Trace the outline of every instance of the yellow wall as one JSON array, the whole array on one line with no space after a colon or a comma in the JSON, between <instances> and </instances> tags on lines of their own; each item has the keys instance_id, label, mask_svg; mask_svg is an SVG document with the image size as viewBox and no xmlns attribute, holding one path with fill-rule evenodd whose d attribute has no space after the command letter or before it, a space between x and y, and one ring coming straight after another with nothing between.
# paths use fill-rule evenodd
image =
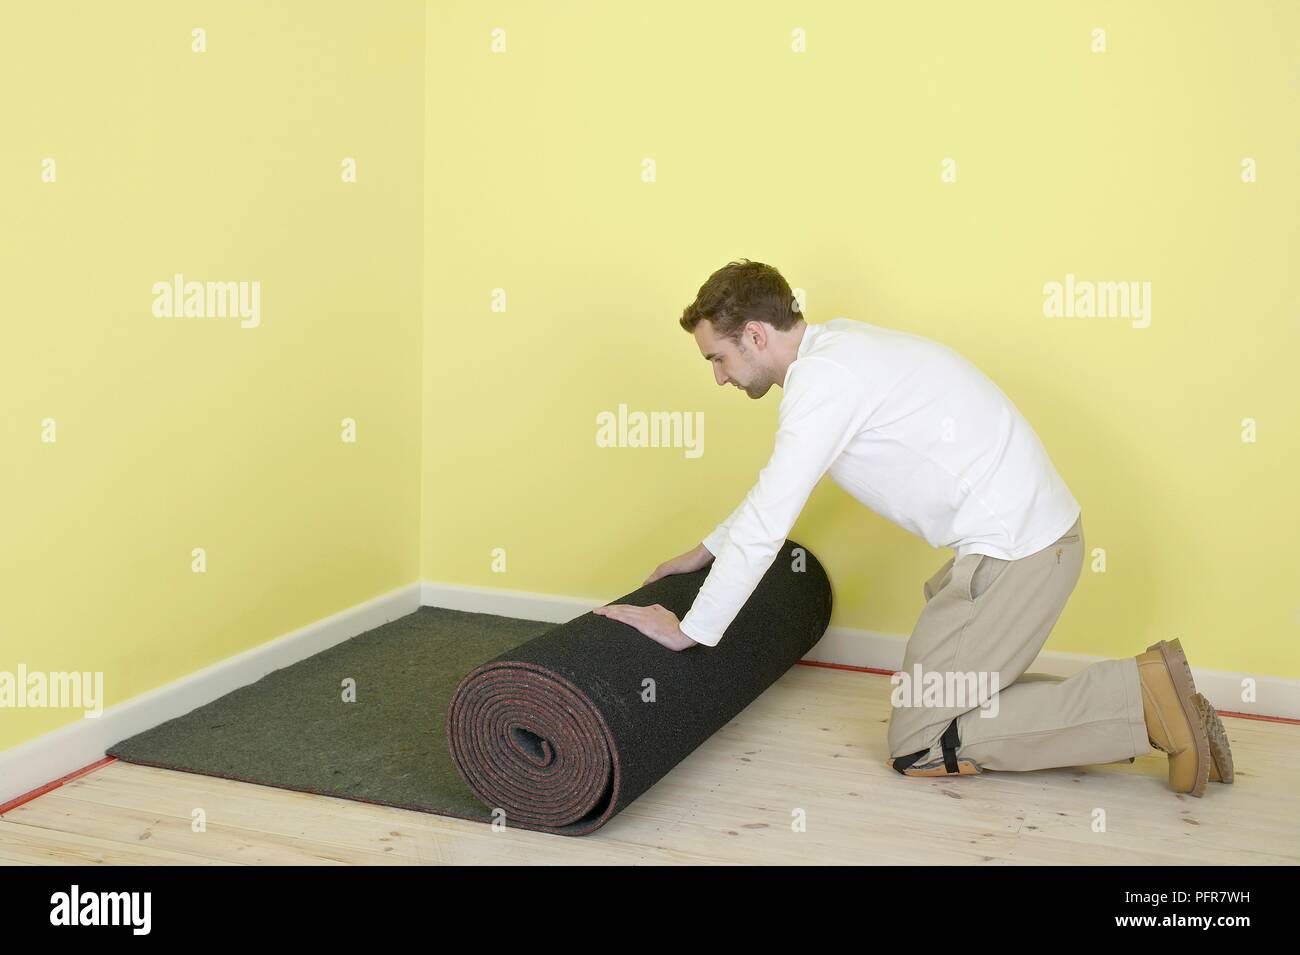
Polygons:
<instances>
[{"instance_id":1,"label":"yellow wall","mask_svg":"<svg viewBox=\"0 0 1300 955\"><path fill-rule=\"evenodd\" d=\"M1194 666L1299 677L1300 595L1296 575L1300 308L1298 8L1292 3L972 4L957 1L925 4L686 3L431 3L427 135L425 482L422 567L426 579L534 591L613 597L631 590L660 560L693 546L742 499L771 450L779 389L758 402L720 388L677 319L709 272L738 256L772 263L806 293L813 322L843 315L927 335L955 347L986 371L1029 418L1082 507L1088 546L1106 548L1106 573L1085 572L1048 648L1089 654L1131 656L1158 638L1181 637ZM921 582L948 557L855 503L826 479L794 530L828 565L838 594L834 624L908 634L922 605ZM680 449L596 448L595 416L622 403L635 410L705 412L705 455L689 460ZM1042 287L1070 273L1086 281L1151 281L1151 321L1045 318ZM1241 182L1242 158L1257 159L1258 182ZM957 160L957 182L939 181L944 157ZM1242 418L1257 419L1257 442L1242 443ZM1107 52L1091 53L1093 27L1106 29ZM807 53L791 52L793 29L806 29ZM492 29L505 29L506 53L491 52ZM642 182L643 158L657 161L657 182ZM505 289L507 311L492 312L492 289ZM496 547L505 548L506 573L490 568Z\"/></svg>"},{"instance_id":2,"label":"yellow wall","mask_svg":"<svg viewBox=\"0 0 1300 955\"><path fill-rule=\"evenodd\" d=\"M81 3L5 0L0 9L0 259L4 300L0 361L0 670L102 671L107 706L418 579L424 3ZM178 272L193 281L260 281L260 325L244 328L238 318L153 317L153 284ZM77 709L0 709L0 750L82 716ZM207 573L190 570L194 547L207 548ZM193 28L207 29L207 53L191 51ZM357 182L342 183L344 158L357 159ZM356 444L341 440L344 417L357 420ZM41 442L44 418L55 418L57 442ZM41 181L44 158L56 160L56 182Z\"/></svg>"}]
</instances>

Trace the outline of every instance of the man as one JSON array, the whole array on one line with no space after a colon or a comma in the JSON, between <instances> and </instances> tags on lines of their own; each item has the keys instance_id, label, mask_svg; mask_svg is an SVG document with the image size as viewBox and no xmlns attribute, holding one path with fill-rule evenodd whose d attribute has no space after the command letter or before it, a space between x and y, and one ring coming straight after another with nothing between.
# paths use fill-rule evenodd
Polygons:
<instances>
[{"instance_id":1,"label":"man","mask_svg":"<svg viewBox=\"0 0 1300 955\"><path fill-rule=\"evenodd\" d=\"M771 266L740 259L713 273L680 320L714 370L715 380L759 399L776 383L783 388L774 452L744 501L698 547L661 564L645 582L713 564L688 614L680 620L663 606L608 605L593 611L627 623L672 650L716 645L771 565L815 485L827 471L855 499L937 547L952 547L955 553L923 586L926 603L906 646L901 677L940 675L948 693L896 695L888 733L890 766L906 776L972 775L987 769L1020 771L1126 760L1160 749L1168 755L1170 787L1200 796L1209 778L1232 782L1231 754L1217 713L1196 690L1180 643L1161 641L1135 657L1098 662L1066 680L1021 677L1042 648L1079 577L1085 551L1080 506L1056 471L1037 435L1005 394L962 355L927 338L843 318L808 326L784 278ZM994 690L981 699L953 693L963 675L977 675Z\"/></svg>"}]
</instances>

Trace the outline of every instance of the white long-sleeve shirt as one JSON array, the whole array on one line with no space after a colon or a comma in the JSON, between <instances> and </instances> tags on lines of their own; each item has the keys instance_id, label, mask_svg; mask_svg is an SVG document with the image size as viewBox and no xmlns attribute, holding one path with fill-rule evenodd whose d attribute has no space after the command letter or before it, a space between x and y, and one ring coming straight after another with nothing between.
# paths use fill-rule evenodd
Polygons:
<instances>
[{"instance_id":1,"label":"white long-sleeve shirt","mask_svg":"<svg viewBox=\"0 0 1300 955\"><path fill-rule=\"evenodd\" d=\"M757 481L736 510L702 541L715 559L691 609L679 623L683 632L698 643L716 645L774 560L816 484L825 473L865 506L937 547L952 547L957 558L977 552L1008 560L1029 556L1058 539L1080 516L1081 508L1057 472L1036 433L1000 388L964 357L942 344L917 335L837 317L823 324L808 325L784 381L774 450Z\"/></svg>"}]
</instances>

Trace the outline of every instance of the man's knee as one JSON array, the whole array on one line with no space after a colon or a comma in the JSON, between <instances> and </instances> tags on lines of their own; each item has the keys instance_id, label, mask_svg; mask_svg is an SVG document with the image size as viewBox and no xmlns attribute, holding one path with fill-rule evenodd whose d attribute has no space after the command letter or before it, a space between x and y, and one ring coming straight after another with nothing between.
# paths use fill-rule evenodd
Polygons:
<instances>
[{"instance_id":1,"label":"man's knee","mask_svg":"<svg viewBox=\"0 0 1300 955\"><path fill-rule=\"evenodd\" d=\"M891 709L887 732L887 742L890 754L895 756L937 745L949 722L934 722L933 710L926 707L893 705Z\"/></svg>"},{"instance_id":2,"label":"man's knee","mask_svg":"<svg viewBox=\"0 0 1300 955\"><path fill-rule=\"evenodd\" d=\"M958 756L957 751L960 745L960 738L957 719L953 719L943 730L936 742L910 753L893 755L887 760L887 764L902 775L919 776L976 775L982 771L972 759ZM895 748L891 739L890 753L895 753Z\"/></svg>"}]
</instances>

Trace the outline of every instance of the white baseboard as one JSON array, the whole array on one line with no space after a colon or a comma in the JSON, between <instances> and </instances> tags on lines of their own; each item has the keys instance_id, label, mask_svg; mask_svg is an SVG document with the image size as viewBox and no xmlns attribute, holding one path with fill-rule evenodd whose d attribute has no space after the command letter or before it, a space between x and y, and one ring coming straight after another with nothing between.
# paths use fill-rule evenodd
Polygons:
<instances>
[{"instance_id":1,"label":"white baseboard","mask_svg":"<svg viewBox=\"0 0 1300 955\"><path fill-rule=\"evenodd\" d=\"M181 715L278 670L399 617L415 612L420 606L421 584L413 583L286 634L168 684L104 709L98 717L86 717L0 753L0 805L103 758L108 746Z\"/></svg>"},{"instance_id":2,"label":"white baseboard","mask_svg":"<svg viewBox=\"0 0 1300 955\"><path fill-rule=\"evenodd\" d=\"M567 621L610 601L605 599L555 596L474 586L438 584L425 581L421 590L422 605L559 623ZM1192 666L1197 689L1209 699L1216 709L1253 715L1300 719L1300 680L1288 678L1210 670ZM803 659L809 661L896 671L901 667L907 636L834 626ZM1067 678L1104 657L1044 650L1029 669L1037 673ZM1255 680L1255 702L1241 700L1243 680ZM1195 646L1184 646L1190 659L1195 660ZM1136 647L1133 655L1146 648Z\"/></svg>"},{"instance_id":3,"label":"white baseboard","mask_svg":"<svg viewBox=\"0 0 1300 955\"><path fill-rule=\"evenodd\" d=\"M463 585L442 584L425 581L421 587L421 604L426 606L557 623L566 622L607 603L609 598L558 596L528 592Z\"/></svg>"}]
</instances>

